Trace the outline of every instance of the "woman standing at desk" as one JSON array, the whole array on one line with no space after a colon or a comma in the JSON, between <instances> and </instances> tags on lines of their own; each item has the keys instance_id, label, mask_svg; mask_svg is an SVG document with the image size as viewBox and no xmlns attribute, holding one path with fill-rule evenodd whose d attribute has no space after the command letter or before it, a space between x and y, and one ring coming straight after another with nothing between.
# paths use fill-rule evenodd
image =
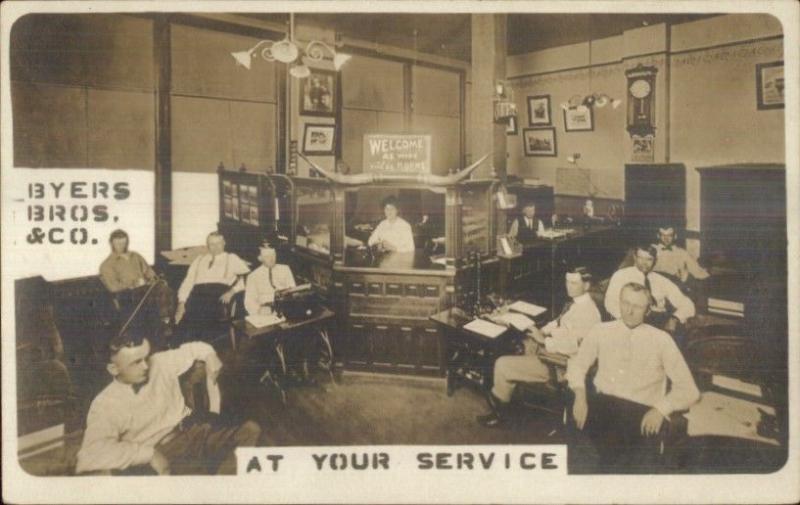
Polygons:
<instances>
[{"instance_id":1,"label":"woman standing at desk","mask_svg":"<svg viewBox=\"0 0 800 505\"><path fill-rule=\"evenodd\" d=\"M410 224L398 215L397 199L391 195L383 201L383 207L385 218L376 228L368 239L368 245L373 246L377 245L381 252L413 253L415 248L412 229Z\"/></svg>"}]
</instances>

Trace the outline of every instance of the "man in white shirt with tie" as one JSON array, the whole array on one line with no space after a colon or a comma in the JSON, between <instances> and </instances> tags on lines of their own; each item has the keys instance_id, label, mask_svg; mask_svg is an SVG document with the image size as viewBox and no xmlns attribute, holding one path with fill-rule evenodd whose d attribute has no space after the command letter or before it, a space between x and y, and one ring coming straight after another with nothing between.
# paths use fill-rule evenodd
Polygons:
<instances>
[{"instance_id":1,"label":"man in white shirt with tie","mask_svg":"<svg viewBox=\"0 0 800 505\"><path fill-rule=\"evenodd\" d=\"M638 283L632 282L624 285L620 291L620 319L594 326L584 339L577 354L568 363L567 376L570 388L574 393L573 415L576 427L587 432L598 452L600 471L612 472L654 462L658 455L657 439L653 436L659 433L672 412L686 410L700 398L691 372L670 334L644 323L650 304L650 290ZM593 382L597 394L587 395L585 380L587 372L596 361L598 366Z\"/></svg>"},{"instance_id":2,"label":"man in white shirt with tie","mask_svg":"<svg viewBox=\"0 0 800 505\"><path fill-rule=\"evenodd\" d=\"M381 252L414 253L415 247L412 228L410 224L398 215L398 205L396 197L388 197L383 202L383 208L385 217L372 233L368 240L368 246L378 246Z\"/></svg>"},{"instance_id":3,"label":"man in white shirt with tie","mask_svg":"<svg viewBox=\"0 0 800 505\"><path fill-rule=\"evenodd\" d=\"M275 249L264 245L260 250L259 258L261 265L247 276L245 295L245 307L249 315L268 315L272 313L275 296L275 292L297 286L289 265L277 264L277 258Z\"/></svg>"},{"instance_id":4,"label":"man in white shirt with tie","mask_svg":"<svg viewBox=\"0 0 800 505\"><path fill-rule=\"evenodd\" d=\"M565 354L571 356L577 352L580 342L592 327L601 321L600 312L588 292L590 288L592 277L585 267L577 267L566 274L566 288L569 299L565 304L559 316L551 321L540 330L534 327L530 331L530 337L544 346L548 352ZM543 383L549 381L549 369L537 356L535 346L526 341L525 354L520 356L503 356L494 363L494 385L487 398L491 411L488 415L478 416L478 422L487 427L494 427L503 424L505 411L510 401L517 382L538 382Z\"/></svg>"},{"instance_id":5,"label":"man in white shirt with tie","mask_svg":"<svg viewBox=\"0 0 800 505\"><path fill-rule=\"evenodd\" d=\"M693 257L684 249L675 244L676 236L675 228L671 226L659 228L658 235L659 242L655 246L657 250L657 256L655 265L653 269L656 272L663 273L671 276L685 284L690 278L698 280L703 280L709 278L709 273L699 265L698 261Z\"/></svg>"},{"instance_id":6,"label":"man in white shirt with tie","mask_svg":"<svg viewBox=\"0 0 800 505\"><path fill-rule=\"evenodd\" d=\"M225 317L225 308L235 294L244 290L244 282L242 276L246 275L250 270L247 264L235 254L226 252L224 236L217 232L211 232L207 238L208 253L199 256L191 263L186 276L178 291L178 306L175 319L179 324L177 335L182 341L212 338L221 328L219 323Z\"/></svg>"},{"instance_id":7,"label":"man in white shirt with tie","mask_svg":"<svg viewBox=\"0 0 800 505\"><path fill-rule=\"evenodd\" d=\"M695 315L695 305L674 283L665 277L652 271L657 255L655 247L649 244L641 244L635 249L634 266L623 268L614 273L610 280L605 296L605 307L609 314L616 319L621 318L620 301L620 296L623 286L632 282L646 286L652 297L652 304L648 319L652 324L660 327L670 333L674 333L680 324L685 324L687 320Z\"/></svg>"},{"instance_id":8,"label":"man in white shirt with tie","mask_svg":"<svg viewBox=\"0 0 800 505\"><path fill-rule=\"evenodd\" d=\"M122 335L110 341L107 369L114 379L94 399L89 410L82 444L77 456L76 473L89 472L143 474L219 473L232 474L236 471L235 447L255 445L260 435L260 427L256 422L235 423L215 413L219 411L219 392L215 383L222 364L211 346L202 342L186 343L176 349L151 354L149 340ZM196 360L205 363L211 412L192 412L185 403L178 378L191 367Z\"/></svg>"}]
</instances>

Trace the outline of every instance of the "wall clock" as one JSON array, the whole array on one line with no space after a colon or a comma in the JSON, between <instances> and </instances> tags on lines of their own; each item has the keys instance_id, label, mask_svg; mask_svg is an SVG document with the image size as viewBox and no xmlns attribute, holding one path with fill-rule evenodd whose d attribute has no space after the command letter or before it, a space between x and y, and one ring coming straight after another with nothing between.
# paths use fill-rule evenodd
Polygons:
<instances>
[{"instance_id":1,"label":"wall clock","mask_svg":"<svg viewBox=\"0 0 800 505\"><path fill-rule=\"evenodd\" d=\"M628 100L627 111L627 128L630 134L642 136L655 134L655 78L657 71L657 67L646 67L640 64L636 67L626 71Z\"/></svg>"}]
</instances>

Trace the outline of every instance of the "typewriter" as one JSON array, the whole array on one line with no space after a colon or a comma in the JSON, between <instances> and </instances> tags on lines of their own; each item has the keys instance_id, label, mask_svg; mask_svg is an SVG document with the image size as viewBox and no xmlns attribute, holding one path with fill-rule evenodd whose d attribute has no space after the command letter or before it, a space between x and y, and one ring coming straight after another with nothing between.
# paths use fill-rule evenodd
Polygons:
<instances>
[{"instance_id":1,"label":"typewriter","mask_svg":"<svg viewBox=\"0 0 800 505\"><path fill-rule=\"evenodd\" d=\"M319 306L319 297L317 291L312 284L307 283L275 292L274 307L276 312L280 315L290 320L307 318L312 316L314 312Z\"/></svg>"}]
</instances>

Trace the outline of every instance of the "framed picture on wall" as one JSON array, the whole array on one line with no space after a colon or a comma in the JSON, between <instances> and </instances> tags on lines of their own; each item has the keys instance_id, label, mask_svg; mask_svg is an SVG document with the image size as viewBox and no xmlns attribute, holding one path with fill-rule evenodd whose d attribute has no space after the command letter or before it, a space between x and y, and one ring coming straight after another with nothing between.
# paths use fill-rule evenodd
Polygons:
<instances>
[{"instance_id":1,"label":"framed picture on wall","mask_svg":"<svg viewBox=\"0 0 800 505\"><path fill-rule=\"evenodd\" d=\"M335 125L331 124L309 124L305 124L303 140L303 153L314 155L330 155L334 154Z\"/></svg>"},{"instance_id":2,"label":"framed picture on wall","mask_svg":"<svg viewBox=\"0 0 800 505\"><path fill-rule=\"evenodd\" d=\"M553 157L557 156L556 136L554 126L547 128L527 128L523 130L523 145L525 156L546 156Z\"/></svg>"},{"instance_id":3,"label":"framed picture on wall","mask_svg":"<svg viewBox=\"0 0 800 505\"><path fill-rule=\"evenodd\" d=\"M535 96L527 96L529 126L547 126L552 125L550 103L550 95L539 95Z\"/></svg>"},{"instance_id":4,"label":"framed picture on wall","mask_svg":"<svg viewBox=\"0 0 800 505\"><path fill-rule=\"evenodd\" d=\"M566 132L593 131L593 117L592 108L582 105L574 107L569 107L564 109L564 128Z\"/></svg>"},{"instance_id":5,"label":"framed picture on wall","mask_svg":"<svg viewBox=\"0 0 800 505\"><path fill-rule=\"evenodd\" d=\"M307 77L299 81L300 109L300 115L326 116L334 118L336 109L336 73L334 72L311 69L311 74Z\"/></svg>"},{"instance_id":6,"label":"framed picture on wall","mask_svg":"<svg viewBox=\"0 0 800 505\"><path fill-rule=\"evenodd\" d=\"M784 98L784 65L783 61L777 61L775 62L756 64L757 110L763 110L784 108L785 99Z\"/></svg>"},{"instance_id":7,"label":"framed picture on wall","mask_svg":"<svg viewBox=\"0 0 800 505\"><path fill-rule=\"evenodd\" d=\"M517 120L516 116L510 116L507 123L506 128L506 134L509 135L517 135L518 133Z\"/></svg>"}]
</instances>

